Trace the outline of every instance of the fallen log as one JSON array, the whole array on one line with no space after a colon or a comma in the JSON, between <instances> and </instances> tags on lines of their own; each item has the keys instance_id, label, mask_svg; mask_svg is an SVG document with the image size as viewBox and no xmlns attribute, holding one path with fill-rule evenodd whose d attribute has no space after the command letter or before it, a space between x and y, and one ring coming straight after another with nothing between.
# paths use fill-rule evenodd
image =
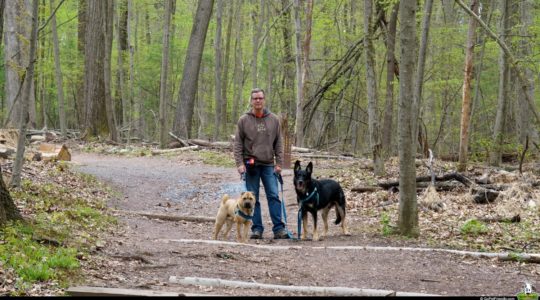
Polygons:
<instances>
[{"instance_id":1,"label":"fallen log","mask_svg":"<svg viewBox=\"0 0 540 300\"><path fill-rule=\"evenodd\" d=\"M175 292L160 291L144 289L136 289L114 288L97 287L87 286L77 286L75 287L69 287L66 291L67 294L73 296L106 296L104 297L113 296L170 296L174 297L183 296L187 296L189 295Z\"/></svg>"},{"instance_id":2,"label":"fallen log","mask_svg":"<svg viewBox=\"0 0 540 300\"><path fill-rule=\"evenodd\" d=\"M483 222L490 223L496 222L509 223L519 223L521 220L521 218L519 214L512 217L488 217L478 218L478 220Z\"/></svg>"},{"instance_id":3,"label":"fallen log","mask_svg":"<svg viewBox=\"0 0 540 300\"><path fill-rule=\"evenodd\" d=\"M168 133L168 134L179 142L185 147L186 147L190 146L187 142L181 139L171 132Z\"/></svg>"},{"instance_id":4,"label":"fallen log","mask_svg":"<svg viewBox=\"0 0 540 300\"><path fill-rule=\"evenodd\" d=\"M475 183L465 176L459 173L455 172L453 173L446 174L439 176L435 176L435 180L436 182L443 181L455 180L460 182L466 186L467 187L469 187ZM384 182L378 183L378 187L379 186L385 189L388 189L392 187L399 186L399 181L392 181L388 182ZM429 182L433 179L432 178L429 174L428 176L421 176L416 178L416 182Z\"/></svg>"},{"instance_id":5,"label":"fallen log","mask_svg":"<svg viewBox=\"0 0 540 300\"><path fill-rule=\"evenodd\" d=\"M362 187L354 187L350 190L353 192L363 193L364 192L373 192L382 190L382 188L381 187L373 186L364 186Z\"/></svg>"},{"instance_id":6,"label":"fallen log","mask_svg":"<svg viewBox=\"0 0 540 300\"><path fill-rule=\"evenodd\" d=\"M354 160L354 158L349 156L340 156L330 155L312 154L306 154L300 153L302 154L298 154L298 156L304 158L323 159L329 159L348 160Z\"/></svg>"},{"instance_id":7,"label":"fallen log","mask_svg":"<svg viewBox=\"0 0 540 300\"><path fill-rule=\"evenodd\" d=\"M213 217L197 216L189 216L169 215L153 214L151 213L132 211L116 210L112 210L119 213L132 214L134 214L146 217L153 219L158 219L168 221L180 221L201 222L215 222L215 218Z\"/></svg>"},{"instance_id":8,"label":"fallen log","mask_svg":"<svg viewBox=\"0 0 540 300\"><path fill-rule=\"evenodd\" d=\"M190 146L186 147L169 149L155 149L151 151L151 154L154 155L164 154L171 153L181 152L193 150L199 150L199 146L195 145L194 146Z\"/></svg>"}]
</instances>

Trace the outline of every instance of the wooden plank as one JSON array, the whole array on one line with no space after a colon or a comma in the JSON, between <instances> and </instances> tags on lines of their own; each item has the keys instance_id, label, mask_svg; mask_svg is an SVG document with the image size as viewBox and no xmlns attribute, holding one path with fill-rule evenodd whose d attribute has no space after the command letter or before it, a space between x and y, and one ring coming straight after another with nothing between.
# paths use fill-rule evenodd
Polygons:
<instances>
[{"instance_id":1,"label":"wooden plank","mask_svg":"<svg viewBox=\"0 0 540 300\"><path fill-rule=\"evenodd\" d=\"M97 287L85 286L77 286L75 287L71 287L66 290L67 294L74 296L172 296L176 297L180 296L184 296L184 294L173 292L161 291L142 289L136 289L114 288Z\"/></svg>"}]
</instances>

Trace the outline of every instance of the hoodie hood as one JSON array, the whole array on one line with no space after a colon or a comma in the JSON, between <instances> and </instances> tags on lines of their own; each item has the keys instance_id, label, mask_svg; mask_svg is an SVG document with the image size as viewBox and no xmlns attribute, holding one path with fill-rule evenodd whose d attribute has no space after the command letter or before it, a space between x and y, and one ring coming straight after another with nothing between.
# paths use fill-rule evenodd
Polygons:
<instances>
[{"instance_id":1,"label":"hoodie hood","mask_svg":"<svg viewBox=\"0 0 540 300\"><path fill-rule=\"evenodd\" d=\"M263 109L263 115L259 118L264 118L271 114L271 112L266 108ZM253 112L253 110L249 110L249 111L245 113L249 115L250 115L257 118L257 117Z\"/></svg>"}]
</instances>

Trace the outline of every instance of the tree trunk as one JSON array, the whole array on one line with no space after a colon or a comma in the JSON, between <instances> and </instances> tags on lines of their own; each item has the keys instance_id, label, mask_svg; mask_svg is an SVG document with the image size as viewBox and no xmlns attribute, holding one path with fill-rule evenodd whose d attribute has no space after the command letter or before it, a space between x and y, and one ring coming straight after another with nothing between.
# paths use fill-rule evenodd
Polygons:
<instances>
[{"instance_id":1,"label":"tree trunk","mask_svg":"<svg viewBox=\"0 0 540 300\"><path fill-rule=\"evenodd\" d=\"M87 18L87 5L86 0L78 0L78 14L77 49L79 60L84 62L86 41L85 32L86 34ZM75 109L77 116L79 128L84 128L85 122L86 110L86 106L84 100L84 74L77 76L77 89L75 102Z\"/></svg>"},{"instance_id":2,"label":"tree trunk","mask_svg":"<svg viewBox=\"0 0 540 300\"><path fill-rule=\"evenodd\" d=\"M499 73L500 71L499 79L498 100L496 117L493 132L493 143L492 150L489 157L489 162L491 166L499 166L502 159L502 148L507 108L508 104L507 102L509 94L509 87L510 71L507 54L501 49L499 59ZM510 39L507 35L510 28L510 17L509 13L510 9L510 0L504 0L503 20L501 24L501 32L500 39L505 42Z\"/></svg>"},{"instance_id":3,"label":"tree trunk","mask_svg":"<svg viewBox=\"0 0 540 300\"><path fill-rule=\"evenodd\" d=\"M22 84L23 85L23 89L21 101L21 109L19 119L19 135L17 143L17 151L15 160L13 166L12 177L10 185L14 187L19 187L21 183L21 173L24 160L24 156L26 137L26 132L28 124L29 114L28 109L30 97L33 96L32 92L32 88L34 77L34 70L35 56L38 38L37 39L38 21L38 12L39 0L33 0L32 7L32 23L30 40L29 41L30 47L28 55L29 57L29 62L26 71L26 76Z\"/></svg>"},{"instance_id":4,"label":"tree trunk","mask_svg":"<svg viewBox=\"0 0 540 300\"><path fill-rule=\"evenodd\" d=\"M397 61L395 57L395 45L397 21L399 4L397 2L392 8L388 28L386 43L387 52L386 59L387 66L386 67L386 99L382 129L382 147L386 157L393 155L392 138L394 129L393 125L394 111L394 82L397 64Z\"/></svg>"},{"instance_id":5,"label":"tree trunk","mask_svg":"<svg viewBox=\"0 0 540 300\"><path fill-rule=\"evenodd\" d=\"M375 69L375 52L372 39L374 38L372 15L373 13L372 0L364 0L364 45L366 53L366 80L368 104L368 122L370 146L373 157L374 171L375 175L380 176L384 174L384 165L381 154L382 153L379 128L378 113L378 96Z\"/></svg>"},{"instance_id":6,"label":"tree trunk","mask_svg":"<svg viewBox=\"0 0 540 300\"><path fill-rule=\"evenodd\" d=\"M212 12L213 4L214 0L202 0L198 2L196 15L194 20L185 61L183 75L181 83L173 129L173 133L180 137L189 138L191 131L195 97L198 85L198 79L202 56L207 31Z\"/></svg>"},{"instance_id":7,"label":"tree trunk","mask_svg":"<svg viewBox=\"0 0 540 300\"><path fill-rule=\"evenodd\" d=\"M286 8L290 5L288 0L281 0L281 10L284 11L280 24L283 37L283 59L282 63L283 69L283 77L281 85L283 92L281 99L281 110L285 112L288 117L292 117L294 112L291 99L295 99L294 92L295 74L294 65L293 67L294 60L292 46L292 35L290 29L291 19L290 10Z\"/></svg>"},{"instance_id":8,"label":"tree trunk","mask_svg":"<svg viewBox=\"0 0 540 300\"><path fill-rule=\"evenodd\" d=\"M64 138L67 136L66 119L64 101L63 82L61 66L60 61L59 46L55 13L51 17L51 30L53 38L53 44L55 68L55 74L57 89L58 105L60 124L61 133ZM50 8L52 12L55 7L54 0L50 0ZM44 120L47 118L44 114Z\"/></svg>"},{"instance_id":9,"label":"tree trunk","mask_svg":"<svg viewBox=\"0 0 540 300\"><path fill-rule=\"evenodd\" d=\"M216 34L214 43L215 57L215 64L214 68L215 80L215 121L214 136L214 140L219 140L220 136L220 130L222 126L222 104L223 100L222 95L222 26L223 4L224 6L223 0L217 0L216 21Z\"/></svg>"},{"instance_id":10,"label":"tree trunk","mask_svg":"<svg viewBox=\"0 0 540 300\"><path fill-rule=\"evenodd\" d=\"M303 80L302 50L301 41L302 41L301 34L302 30L300 12L302 9L300 6L300 0L294 0L294 15L295 25L296 47L296 53L295 57L296 67L296 78L297 82L296 89L296 112L295 131L296 141L294 144L299 147L304 147L303 115L303 102L304 97Z\"/></svg>"},{"instance_id":11,"label":"tree trunk","mask_svg":"<svg viewBox=\"0 0 540 300\"><path fill-rule=\"evenodd\" d=\"M19 16L30 15L29 1L7 1L4 8L5 36L4 56L5 76L5 96L8 109L6 122L11 127L18 127L20 123L22 104L22 83L24 79L28 74L24 74L19 70L24 70L28 65L29 58L28 53L29 53L27 40L30 36L31 21L30 18L22 18ZM34 119L32 116L30 107L28 122L35 122L35 106L34 108ZM30 97L34 97L33 90L33 82L32 84ZM30 100L29 105L34 104L34 100Z\"/></svg>"},{"instance_id":12,"label":"tree trunk","mask_svg":"<svg viewBox=\"0 0 540 300\"><path fill-rule=\"evenodd\" d=\"M118 20L117 33L118 37L117 48L118 52L117 57L117 75L118 79L117 90L120 100L121 122L120 124L122 127L127 125L129 121L128 112L129 114L128 100L125 89L125 72L124 59L127 55L126 53L128 49L127 33L128 11L128 7L127 0L119 0L118 16Z\"/></svg>"},{"instance_id":13,"label":"tree trunk","mask_svg":"<svg viewBox=\"0 0 540 300\"><path fill-rule=\"evenodd\" d=\"M107 3L104 1L87 1L87 21L85 37L87 42L92 47L85 47L85 92L86 114L85 124L86 124L85 132L83 136L86 140L95 137L107 138L109 134L109 130L107 118L106 104L105 100L107 96L105 89L105 69L104 60L106 48L106 39L104 30L105 26L106 11Z\"/></svg>"},{"instance_id":14,"label":"tree trunk","mask_svg":"<svg viewBox=\"0 0 540 300\"><path fill-rule=\"evenodd\" d=\"M538 131L535 126L532 126L533 122L525 93L528 93L529 98L534 99L535 89L535 83L532 79L535 77L530 65L527 65L524 70L525 78L529 79L526 89L518 88L518 111L517 124L519 140L520 143L524 144L528 135L532 141L538 143ZM525 37L530 36L529 28L533 25L532 17L533 7L533 1L530 0L520 1L519 6L521 21L520 31L519 35ZM519 53L521 60L525 60L532 55L531 43L525 39L520 39Z\"/></svg>"},{"instance_id":15,"label":"tree trunk","mask_svg":"<svg viewBox=\"0 0 540 300\"><path fill-rule=\"evenodd\" d=\"M259 45L260 35L262 31L262 22L263 22L262 18L258 13L262 8L264 4L264 0L260 0L260 2L258 5L254 4L251 14L253 25L254 31L253 29L252 46L252 57L251 68L252 86L253 88L258 87L258 54L259 50L258 45Z\"/></svg>"},{"instance_id":16,"label":"tree trunk","mask_svg":"<svg viewBox=\"0 0 540 300\"><path fill-rule=\"evenodd\" d=\"M433 0L426 0L424 6L424 12L422 24L422 29L419 53L418 57L416 77L414 89L414 95L412 123L413 133L415 137L419 137L419 133L421 133L418 122L421 116L420 113L420 109L422 102L422 94L424 77L424 73L428 40L429 40L429 32ZM425 158L427 155L427 149L421 149ZM417 143L414 143L413 153L417 153L416 148ZM421 142L421 147L426 148L425 142Z\"/></svg>"},{"instance_id":17,"label":"tree trunk","mask_svg":"<svg viewBox=\"0 0 540 300\"><path fill-rule=\"evenodd\" d=\"M5 224L10 221L22 220L23 219L12 198L3 179L0 165L0 228Z\"/></svg>"},{"instance_id":18,"label":"tree trunk","mask_svg":"<svg viewBox=\"0 0 540 300\"><path fill-rule=\"evenodd\" d=\"M243 0L239 0L237 3L237 6L235 14L235 19L236 21L235 26L236 28L234 52L235 53L234 60L235 60L233 73L234 78L233 89L234 90L233 97L232 119L233 121L234 127L236 127L236 122L238 119L241 112L239 111L244 108L243 104L244 102L242 93L243 87L243 77L244 77L242 65L242 52L242 46L241 35L243 31L243 25L241 13L242 8L243 4Z\"/></svg>"},{"instance_id":19,"label":"tree trunk","mask_svg":"<svg viewBox=\"0 0 540 300\"><path fill-rule=\"evenodd\" d=\"M162 55L161 71L160 82L160 91L159 114L159 135L160 147L161 149L165 148L168 139L166 122L167 118L167 83L169 63L169 55L170 49L169 44L170 38L169 34L171 17L172 5L173 5L172 0L164 0L164 18L162 44L163 42Z\"/></svg>"},{"instance_id":20,"label":"tree trunk","mask_svg":"<svg viewBox=\"0 0 540 300\"><path fill-rule=\"evenodd\" d=\"M414 96L413 86L414 80L414 69L415 57L409 53L416 53L416 41L415 37L416 29L416 0L401 0L399 10L401 24L400 35L401 55L399 105L398 121L399 135L398 141L400 162L399 167L400 192L398 226L400 234L407 236L416 236L419 234L418 221L418 213L416 191L416 175L414 146L415 140L412 124L413 111L412 100Z\"/></svg>"},{"instance_id":21,"label":"tree trunk","mask_svg":"<svg viewBox=\"0 0 540 300\"><path fill-rule=\"evenodd\" d=\"M223 75L221 94L222 101L221 102L221 119L223 123L223 127L225 131L229 128L230 123L227 117L228 115L227 111L228 103L228 91L229 81L231 48L232 28L234 13L234 1L228 1L229 8L228 13L226 39L225 45L224 62L223 69L222 73Z\"/></svg>"},{"instance_id":22,"label":"tree trunk","mask_svg":"<svg viewBox=\"0 0 540 300\"><path fill-rule=\"evenodd\" d=\"M476 42L476 35L477 21L472 17L470 16L467 40L465 48L464 80L463 82L461 119L460 134L459 159L458 171L464 172L467 165L469 132L471 109L471 82L473 75L473 65L474 49ZM475 14L479 14L479 5L478 0L471 0L471 9Z\"/></svg>"},{"instance_id":23,"label":"tree trunk","mask_svg":"<svg viewBox=\"0 0 540 300\"><path fill-rule=\"evenodd\" d=\"M115 142L119 142L114 105L112 94L111 81L112 83L111 66L111 56L113 36L113 21L114 5L113 0L107 0L105 4L104 27L103 25L104 39L104 58L103 56L104 64L104 78L105 100L106 116L111 140Z\"/></svg>"}]
</instances>

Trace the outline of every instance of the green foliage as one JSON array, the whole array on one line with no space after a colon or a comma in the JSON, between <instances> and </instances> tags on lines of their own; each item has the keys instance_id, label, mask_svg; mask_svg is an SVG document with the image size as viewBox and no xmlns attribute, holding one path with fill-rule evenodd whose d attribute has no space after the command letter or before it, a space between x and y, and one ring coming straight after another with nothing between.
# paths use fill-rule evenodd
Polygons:
<instances>
[{"instance_id":1,"label":"green foliage","mask_svg":"<svg viewBox=\"0 0 540 300\"><path fill-rule=\"evenodd\" d=\"M468 235L475 236L489 232L488 231L488 229L486 225L482 222L478 220L474 219L469 219L461 226L460 231L462 235Z\"/></svg>"},{"instance_id":2,"label":"green foliage","mask_svg":"<svg viewBox=\"0 0 540 300\"><path fill-rule=\"evenodd\" d=\"M72 248L58 248L41 244L33 238L35 228L21 223L15 223L4 227L0 233L0 239L4 242L0 244L0 259L8 268L13 268L15 272L24 281L32 282L37 281L43 281L51 279L61 279L62 270L63 271L79 268L79 263L76 257L77 253L76 249Z\"/></svg>"},{"instance_id":3,"label":"green foliage","mask_svg":"<svg viewBox=\"0 0 540 300\"><path fill-rule=\"evenodd\" d=\"M96 243L98 236L107 229L116 224L116 219L102 212L107 208L103 200L105 194L102 188L91 175L65 179L76 186L75 192L71 184L68 188L54 182L45 183L26 180L22 181L21 188L10 191L13 198L28 211L32 212L32 218L25 222L11 223L0 229L0 265L11 270L17 277L17 290L11 291L11 295L24 295L26 290L32 287L33 283L53 280L59 283L59 286L65 286L79 277L78 271L80 267L78 257L89 251ZM65 171L66 166L57 164L46 172L50 178L66 177L73 176Z\"/></svg>"},{"instance_id":4,"label":"green foliage","mask_svg":"<svg viewBox=\"0 0 540 300\"><path fill-rule=\"evenodd\" d=\"M381 215L381 219L380 222L382 226L382 232L383 236L387 236L391 235L395 233L395 229L394 228L390 223L390 218L388 214L383 212Z\"/></svg>"}]
</instances>

